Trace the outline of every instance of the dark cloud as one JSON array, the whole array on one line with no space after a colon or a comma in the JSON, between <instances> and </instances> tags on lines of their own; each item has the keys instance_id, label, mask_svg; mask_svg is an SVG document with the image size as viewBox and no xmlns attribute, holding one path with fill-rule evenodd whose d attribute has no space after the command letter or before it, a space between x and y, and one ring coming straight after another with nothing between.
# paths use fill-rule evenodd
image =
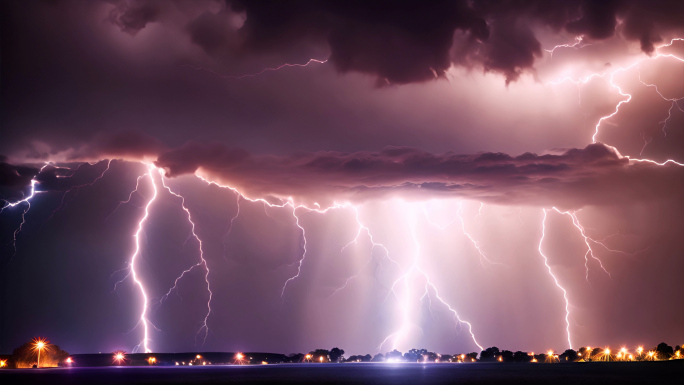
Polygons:
<instances>
[{"instance_id":1,"label":"dark cloud","mask_svg":"<svg viewBox=\"0 0 684 385\"><path fill-rule=\"evenodd\" d=\"M191 143L183 147L163 154L156 163L171 176L196 172L237 189L250 197L276 196L282 198L293 197L297 202L329 204L348 200L355 201L396 196L412 199L423 199L436 196L465 198L493 203L576 208L588 205L610 205L642 199L647 200L680 193L683 189L681 168L641 163L631 163L612 148L601 144L592 144L583 149L570 149L559 155L539 155L528 153L515 157L500 153L487 153L472 155L461 155L450 153L437 155L410 148L389 148L379 153L365 152L350 153L320 152L283 157L267 156L249 156L243 151L216 144L207 145ZM657 190L648 186L660 186Z\"/></svg>"},{"instance_id":2,"label":"dark cloud","mask_svg":"<svg viewBox=\"0 0 684 385\"><path fill-rule=\"evenodd\" d=\"M168 148L159 140L147 134L137 131L120 131L118 132L101 134L93 139L88 145L76 151L72 154L68 155L68 161L83 161L107 159L143 160L146 158L157 156Z\"/></svg>"},{"instance_id":3,"label":"dark cloud","mask_svg":"<svg viewBox=\"0 0 684 385\"><path fill-rule=\"evenodd\" d=\"M191 40L214 57L233 60L254 55L277 56L286 61L305 62L315 50L325 47L329 50L329 59L340 72L356 71L376 76L379 81L399 84L424 81L444 76L452 63L479 67L505 75L508 82L516 80L523 71L534 69L535 59L541 56L541 44L531 29L535 26L546 26L555 30L583 36L588 40L604 40L620 32L625 39L639 41L644 52L653 52L653 43L663 40L661 34L683 29L682 2L666 0L644 2L635 0L579 1L486 1L471 3L464 1L326 1L230 1L218 11L209 12L210 3L204 2L193 5L193 12L189 12L183 2L161 2L153 0L141 1L116 1L110 18L122 31L134 34L150 23L174 12L184 14ZM457 55L450 55L455 32L464 32L465 40L457 43ZM238 25L230 20L236 14L244 15L244 25Z\"/></svg>"},{"instance_id":4,"label":"dark cloud","mask_svg":"<svg viewBox=\"0 0 684 385\"><path fill-rule=\"evenodd\" d=\"M14 202L26 198L30 192L31 179L38 173L39 169L33 167L9 164L4 162L0 158L0 200L7 202Z\"/></svg>"}]
</instances>

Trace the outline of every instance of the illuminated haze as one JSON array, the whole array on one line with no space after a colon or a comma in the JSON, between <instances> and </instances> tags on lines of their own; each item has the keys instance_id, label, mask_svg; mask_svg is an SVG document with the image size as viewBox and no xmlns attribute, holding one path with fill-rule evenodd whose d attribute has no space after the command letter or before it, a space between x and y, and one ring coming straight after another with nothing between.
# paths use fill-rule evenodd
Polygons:
<instances>
[{"instance_id":1,"label":"illuminated haze","mask_svg":"<svg viewBox=\"0 0 684 385\"><path fill-rule=\"evenodd\" d=\"M7 352L36 335L45 335L69 352L152 351L264 351L288 353L340 346L350 355L422 348L448 354L480 350L477 345L538 352L584 346L679 344L684 338L684 294L681 290L684 172L684 39L684 7L677 1L552 2L373 2L298 2L140 1L91 1L2 2L0 28L2 41L0 175L2 246L0 270L0 352Z\"/></svg>"}]
</instances>

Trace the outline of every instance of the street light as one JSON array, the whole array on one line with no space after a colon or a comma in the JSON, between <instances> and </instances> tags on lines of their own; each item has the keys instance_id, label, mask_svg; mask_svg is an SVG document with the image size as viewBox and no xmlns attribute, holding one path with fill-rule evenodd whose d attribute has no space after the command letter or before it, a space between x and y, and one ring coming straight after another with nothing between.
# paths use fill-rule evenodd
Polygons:
<instances>
[{"instance_id":1,"label":"street light","mask_svg":"<svg viewBox=\"0 0 684 385\"><path fill-rule=\"evenodd\" d=\"M33 349L37 351L38 353L37 366L39 369L40 365L40 355L43 350L47 350L47 348L49 341L43 338L39 337L35 338L34 337L33 344L34 344Z\"/></svg>"},{"instance_id":2,"label":"street light","mask_svg":"<svg viewBox=\"0 0 684 385\"><path fill-rule=\"evenodd\" d=\"M125 359L125 352L121 351L118 351L114 353L114 360L120 365Z\"/></svg>"}]
</instances>

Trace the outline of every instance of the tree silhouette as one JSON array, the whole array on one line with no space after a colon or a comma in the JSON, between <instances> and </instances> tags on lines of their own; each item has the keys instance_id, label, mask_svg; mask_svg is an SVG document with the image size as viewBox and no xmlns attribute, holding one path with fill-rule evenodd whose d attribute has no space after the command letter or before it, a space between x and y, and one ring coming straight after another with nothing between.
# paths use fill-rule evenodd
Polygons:
<instances>
[{"instance_id":1,"label":"tree silhouette","mask_svg":"<svg viewBox=\"0 0 684 385\"><path fill-rule=\"evenodd\" d=\"M403 356L402 353L395 349L396 350L390 351L392 352L387 352L385 356L385 360L388 361L391 359L398 361L402 361L403 360Z\"/></svg>"},{"instance_id":2,"label":"tree silhouette","mask_svg":"<svg viewBox=\"0 0 684 385\"><path fill-rule=\"evenodd\" d=\"M309 353L313 356L313 361L316 362L329 362L330 358L330 351L323 349L317 349Z\"/></svg>"},{"instance_id":3,"label":"tree silhouette","mask_svg":"<svg viewBox=\"0 0 684 385\"><path fill-rule=\"evenodd\" d=\"M491 347L484 350L480 353L480 360L483 361L495 361L498 357L500 355L500 351L499 348L495 347Z\"/></svg>"},{"instance_id":4,"label":"tree silhouette","mask_svg":"<svg viewBox=\"0 0 684 385\"><path fill-rule=\"evenodd\" d=\"M303 362L305 355L301 353L293 353L288 356L288 361L291 363L298 363Z\"/></svg>"},{"instance_id":5,"label":"tree silhouette","mask_svg":"<svg viewBox=\"0 0 684 385\"><path fill-rule=\"evenodd\" d=\"M577 352L572 349L568 349L563 353L559 356L560 363L561 362L573 362L577 360L578 356Z\"/></svg>"},{"instance_id":6,"label":"tree silhouette","mask_svg":"<svg viewBox=\"0 0 684 385\"><path fill-rule=\"evenodd\" d=\"M340 358L344 355L345 351L336 347L335 347L331 349L329 353L330 361L335 363L339 362Z\"/></svg>"},{"instance_id":7,"label":"tree silhouette","mask_svg":"<svg viewBox=\"0 0 684 385\"><path fill-rule=\"evenodd\" d=\"M513 361L516 362L530 362L532 358L527 352L520 351L516 351L513 355Z\"/></svg>"},{"instance_id":8,"label":"tree silhouette","mask_svg":"<svg viewBox=\"0 0 684 385\"><path fill-rule=\"evenodd\" d=\"M655 350L657 354L657 358L660 360L667 360L671 358L674 354L674 351L672 347L668 345L664 342L661 342L655 349Z\"/></svg>"},{"instance_id":9,"label":"tree silhouette","mask_svg":"<svg viewBox=\"0 0 684 385\"><path fill-rule=\"evenodd\" d=\"M30 342L27 342L14 350L12 356L11 360L14 364L16 368L31 368L32 366L37 364L37 352L34 348L34 344ZM48 344L41 352L40 363L40 367L57 367L61 363L65 362L69 355L66 351L61 350L58 345Z\"/></svg>"}]
</instances>

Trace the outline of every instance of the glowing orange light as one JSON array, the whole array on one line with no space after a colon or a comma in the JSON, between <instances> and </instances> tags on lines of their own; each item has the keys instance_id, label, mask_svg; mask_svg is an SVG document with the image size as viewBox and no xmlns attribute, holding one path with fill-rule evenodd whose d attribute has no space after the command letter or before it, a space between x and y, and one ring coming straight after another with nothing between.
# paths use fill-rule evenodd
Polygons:
<instances>
[{"instance_id":1,"label":"glowing orange light","mask_svg":"<svg viewBox=\"0 0 684 385\"><path fill-rule=\"evenodd\" d=\"M502 356L499 356L498 359L499 362L502 362Z\"/></svg>"},{"instance_id":2,"label":"glowing orange light","mask_svg":"<svg viewBox=\"0 0 684 385\"><path fill-rule=\"evenodd\" d=\"M7 361L5 360L0 360L0 368L3 368L7 366Z\"/></svg>"},{"instance_id":3,"label":"glowing orange light","mask_svg":"<svg viewBox=\"0 0 684 385\"><path fill-rule=\"evenodd\" d=\"M321 363L323 362L324 358L321 356L319 359Z\"/></svg>"},{"instance_id":4,"label":"glowing orange light","mask_svg":"<svg viewBox=\"0 0 684 385\"><path fill-rule=\"evenodd\" d=\"M553 356L554 354L555 353L551 350L550 350L548 351L547 352L547 356Z\"/></svg>"},{"instance_id":5,"label":"glowing orange light","mask_svg":"<svg viewBox=\"0 0 684 385\"><path fill-rule=\"evenodd\" d=\"M37 367L40 367L40 355L43 350L47 350L49 342L46 339L39 337L33 339L33 349L37 351L38 353L37 363Z\"/></svg>"},{"instance_id":6,"label":"glowing orange light","mask_svg":"<svg viewBox=\"0 0 684 385\"><path fill-rule=\"evenodd\" d=\"M630 354L629 356L629 360L633 360L634 359L633 355Z\"/></svg>"},{"instance_id":7,"label":"glowing orange light","mask_svg":"<svg viewBox=\"0 0 684 385\"><path fill-rule=\"evenodd\" d=\"M242 360L244 357L245 356L241 353L237 353L236 356L236 357L238 360Z\"/></svg>"},{"instance_id":8,"label":"glowing orange light","mask_svg":"<svg viewBox=\"0 0 684 385\"><path fill-rule=\"evenodd\" d=\"M149 357L148 359L148 363L151 364L151 365L156 363L156 358L154 357Z\"/></svg>"},{"instance_id":9,"label":"glowing orange light","mask_svg":"<svg viewBox=\"0 0 684 385\"><path fill-rule=\"evenodd\" d=\"M117 363L118 364L122 364L120 363L124 362L126 356L124 351L118 351L114 353L114 359Z\"/></svg>"},{"instance_id":10,"label":"glowing orange light","mask_svg":"<svg viewBox=\"0 0 684 385\"><path fill-rule=\"evenodd\" d=\"M604 351L605 354L610 354L611 353L610 349L606 348Z\"/></svg>"},{"instance_id":11,"label":"glowing orange light","mask_svg":"<svg viewBox=\"0 0 684 385\"><path fill-rule=\"evenodd\" d=\"M198 354L196 357L197 360L198 358L198 360L202 358L201 355Z\"/></svg>"},{"instance_id":12,"label":"glowing orange light","mask_svg":"<svg viewBox=\"0 0 684 385\"><path fill-rule=\"evenodd\" d=\"M637 351L640 355L643 351L643 348L644 347L640 346L637 348Z\"/></svg>"},{"instance_id":13,"label":"glowing orange light","mask_svg":"<svg viewBox=\"0 0 684 385\"><path fill-rule=\"evenodd\" d=\"M66 363L70 364L73 363L73 359L70 357L69 356L66 360Z\"/></svg>"}]
</instances>

